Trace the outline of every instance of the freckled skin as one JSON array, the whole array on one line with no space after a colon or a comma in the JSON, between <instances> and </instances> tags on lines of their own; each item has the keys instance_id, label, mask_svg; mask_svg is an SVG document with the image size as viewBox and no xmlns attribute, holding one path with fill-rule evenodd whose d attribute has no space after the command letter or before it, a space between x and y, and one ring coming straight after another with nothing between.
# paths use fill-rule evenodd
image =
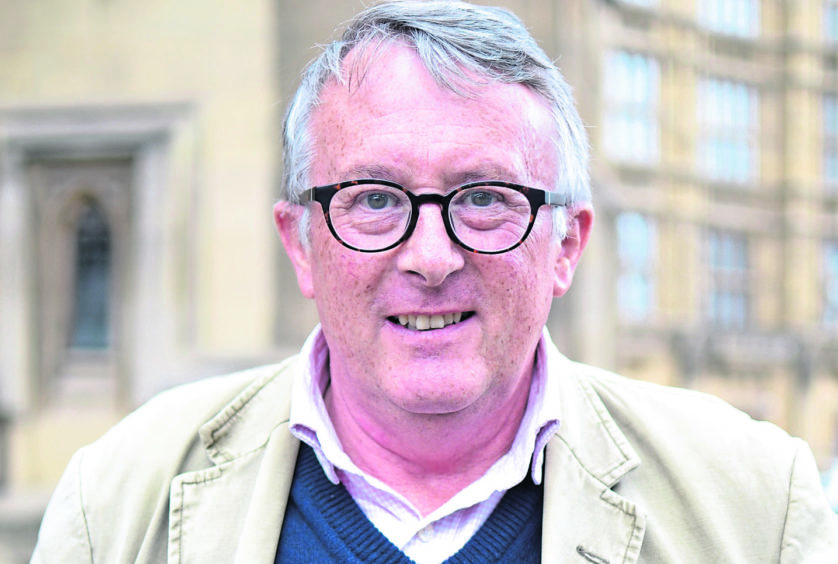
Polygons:
<instances>
[{"instance_id":1,"label":"freckled skin","mask_svg":"<svg viewBox=\"0 0 838 564\"><path fill-rule=\"evenodd\" d=\"M330 353L331 384L326 404L342 442L357 464L370 452L360 435L402 460L424 460L425 470L461 463L463 458L474 454L465 444L484 449L491 461L483 461L483 470L509 447L526 404L534 352L553 299L566 291L590 229L591 209L582 205L570 244L554 240L550 208L541 208L529 238L518 249L499 255L479 255L462 250L447 238L438 205L423 205L413 237L390 252L362 253L345 248L331 236L320 209L312 206L310 248L305 249L293 240L292 222L299 212L279 203L275 215L304 294L315 300ZM491 84L480 88L478 97L465 98L437 86L410 49L395 45L378 58L361 83L350 90L335 82L328 84L312 117L314 153L311 181L315 186L374 175L398 182L415 193L443 192L476 177L551 189L555 178L556 161L550 140L553 130L545 101L522 85ZM409 332L387 320L388 315L475 312L469 320L441 331Z\"/></svg>"}]
</instances>

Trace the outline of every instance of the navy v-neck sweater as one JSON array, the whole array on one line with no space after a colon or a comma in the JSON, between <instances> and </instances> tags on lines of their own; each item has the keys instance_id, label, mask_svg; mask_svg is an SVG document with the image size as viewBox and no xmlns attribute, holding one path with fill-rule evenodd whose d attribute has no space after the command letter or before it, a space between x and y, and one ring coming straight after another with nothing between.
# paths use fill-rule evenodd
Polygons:
<instances>
[{"instance_id":1,"label":"navy v-neck sweater","mask_svg":"<svg viewBox=\"0 0 838 564\"><path fill-rule=\"evenodd\" d=\"M326 477L313 451L306 445L302 444L295 469L295 473L277 550L276 564L325 563L355 564L359 563L406 564L413 562L384 536L366 517L342 485L334 485ZM446 561L451 564L524 563L540 563L543 491L527 477L522 483L507 492L489 518L461 550Z\"/></svg>"}]
</instances>

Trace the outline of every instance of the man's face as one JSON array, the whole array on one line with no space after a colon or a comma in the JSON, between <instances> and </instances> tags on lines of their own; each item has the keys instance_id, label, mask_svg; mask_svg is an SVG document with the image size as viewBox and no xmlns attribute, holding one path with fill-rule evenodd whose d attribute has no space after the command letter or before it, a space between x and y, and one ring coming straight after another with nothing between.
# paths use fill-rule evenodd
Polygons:
<instances>
[{"instance_id":1,"label":"man's face","mask_svg":"<svg viewBox=\"0 0 838 564\"><path fill-rule=\"evenodd\" d=\"M276 216L304 294L315 299L330 354L331 385L359 408L358 418L367 412L442 414L501 406L511 395L529 385L533 355L553 297L565 293L591 224L588 207L571 227L573 237L564 245L553 237L550 208L541 208L530 236L520 247L501 255L480 255L467 252L448 239L437 204L422 205L417 225L410 239L390 251L365 254L345 248L330 234L319 206L311 205L310 247L294 242L291 217L297 218L299 206L278 204ZM453 187L474 180L502 180L550 190L554 185L557 165L551 141L553 128L545 101L521 85L492 84L479 87L476 97L466 98L438 86L410 49L395 45L375 59L360 84L353 82L351 90L334 82L327 85L310 124L314 151L310 183L320 185L361 178L382 178L399 183L415 193L447 193ZM437 329L423 331L400 325L398 316L441 317L444 322L453 314L462 320Z\"/></svg>"}]
</instances>

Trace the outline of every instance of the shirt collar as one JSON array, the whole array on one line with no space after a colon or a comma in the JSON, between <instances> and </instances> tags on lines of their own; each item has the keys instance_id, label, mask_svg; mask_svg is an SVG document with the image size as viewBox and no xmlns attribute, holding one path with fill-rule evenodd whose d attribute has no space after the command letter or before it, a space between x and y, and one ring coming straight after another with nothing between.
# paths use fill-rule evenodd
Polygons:
<instances>
[{"instance_id":1,"label":"shirt collar","mask_svg":"<svg viewBox=\"0 0 838 564\"><path fill-rule=\"evenodd\" d=\"M301 351L301 356L309 361L304 363L305 369L297 372L294 377L290 415L290 432L313 449L328 479L336 484L340 482L336 469L356 474L364 475L343 451L325 406L323 395L329 383L328 361L329 350L321 328L318 324L308 337ZM545 327L537 346L531 387L527 406L519 428L510 450L488 471L510 477L513 481L507 488L517 484L529 471L534 483L540 484L542 479L544 452L547 443L559 429L559 410L558 386L548 364L547 344L550 338Z\"/></svg>"},{"instance_id":2,"label":"shirt collar","mask_svg":"<svg viewBox=\"0 0 838 564\"><path fill-rule=\"evenodd\" d=\"M329 480L335 484L340 482L334 466L342 467L348 463L354 466L340 445L328 414L323 397L329 381L328 364L329 350L319 323L307 338L301 350L300 356L308 361L303 363L304 369L294 374L289 422L290 431L296 438L310 446L314 451Z\"/></svg>"}]
</instances>

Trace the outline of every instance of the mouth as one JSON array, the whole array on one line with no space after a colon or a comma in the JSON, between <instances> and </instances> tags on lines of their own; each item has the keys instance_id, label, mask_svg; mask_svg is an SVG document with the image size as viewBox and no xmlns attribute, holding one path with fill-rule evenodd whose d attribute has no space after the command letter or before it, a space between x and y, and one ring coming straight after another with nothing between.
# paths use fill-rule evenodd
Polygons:
<instances>
[{"instance_id":1,"label":"mouth","mask_svg":"<svg viewBox=\"0 0 838 564\"><path fill-rule=\"evenodd\" d=\"M388 317L389 321L396 323L410 330L425 331L436 329L441 329L461 322L469 318L475 314L472 310L466 312L462 312L434 315L401 315Z\"/></svg>"}]
</instances>

